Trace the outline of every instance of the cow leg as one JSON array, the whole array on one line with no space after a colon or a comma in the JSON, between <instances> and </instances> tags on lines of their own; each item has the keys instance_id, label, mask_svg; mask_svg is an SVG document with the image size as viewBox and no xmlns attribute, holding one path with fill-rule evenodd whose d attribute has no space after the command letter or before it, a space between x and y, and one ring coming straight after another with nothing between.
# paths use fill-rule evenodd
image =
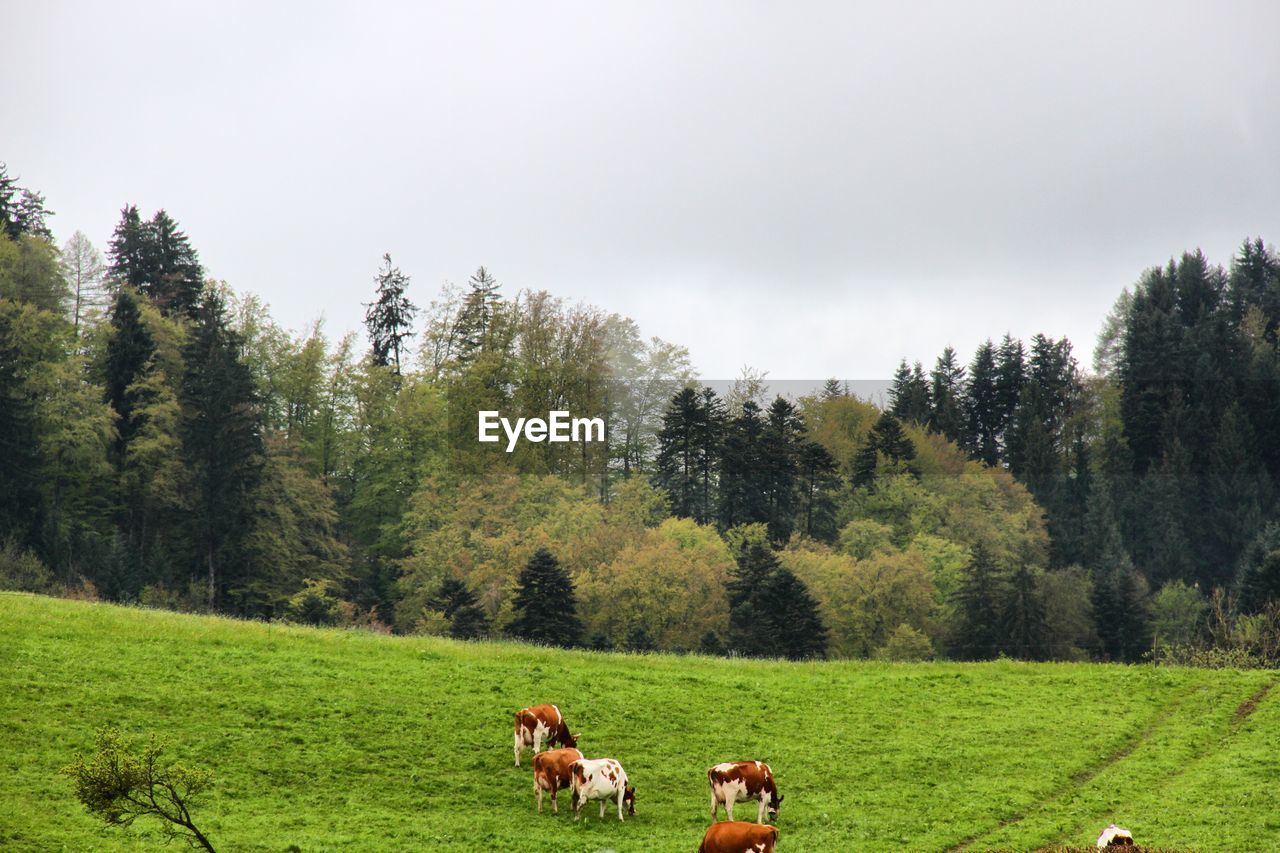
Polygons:
<instances>
[{"instance_id":1,"label":"cow leg","mask_svg":"<svg viewBox=\"0 0 1280 853\"><path fill-rule=\"evenodd\" d=\"M553 781L550 791L554 814L558 814L558 787Z\"/></svg>"},{"instance_id":2,"label":"cow leg","mask_svg":"<svg viewBox=\"0 0 1280 853\"><path fill-rule=\"evenodd\" d=\"M625 793L625 786L617 792L617 798L618 816L620 821L625 821L623 812L623 808Z\"/></svg>"},{"instance_id":3,"label":"cow leg","mask_svg":"<svg viewBox=\"0 0 1280 853\"><path fill-rule=\"evenodd\" d=\"M766 801L763 795L759 801L757 823L763 824L765 821Z\"/></svg>"},{"instance_id":4,"label":"cow leg","mask_svg":"<svg viewBox=\"0 0 1280 853\"><path fill-rule=\"evenodd\" d=\"M727 793L724 801L726 817L728 821L733 821L733 809L734 799L732 795Z\"/></svg>"},{"instance_id":5,"label":"cow leg","mask_svg":"<svg viewBox=\"0 0 1280 853\"><path fill-rule=\"evenodd\" d=\"M536 779L535 780L534 784L537 797L537 808L538 814L542 814L543 804L543 789Z\"/></svg>"},{"instance_id":6,"label":"cow leg","mask_svg":"<svg viewBox=\"0 0 1280 853\"><path fill-rule=\"evenodd\" d=\"M719 803L714 789L711 794L711 815L713 823L717 820L718 808Z\"/></svg>"},{"instance_id":7,"label":"cow leg","mask_svg":"<svg viewBox=\"0 0 1280 853\"><path fill-rule=\"evenodd\" d=\"M522 741L521 734L518 728L516 729L514 737L514 755L515 767L520 767L520 756L522 749Z\"/></svg>"},{"instance_id":8,"label":"cow leg","mask_svg":"<svg viewBox=\"0 0 1280 853\"><path fill-rule=\"evenodd\" d=\"M533 753L536 754L542 751L542 738L540 733L536 729L533 738Z\"/></svg>"}]
</instances>

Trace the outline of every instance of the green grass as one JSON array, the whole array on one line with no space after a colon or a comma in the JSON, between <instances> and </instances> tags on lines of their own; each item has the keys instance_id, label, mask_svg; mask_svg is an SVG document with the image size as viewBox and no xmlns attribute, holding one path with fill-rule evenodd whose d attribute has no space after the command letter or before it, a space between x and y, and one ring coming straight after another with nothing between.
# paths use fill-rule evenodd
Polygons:
<instances>
[{"instance_id":1,"label":"green grass","mask_svg":"<svg viewBox=\"0 0 1280 853\"><path fill-rule=\"evenodd\" d=\"M175 758L214 769L218 780L196 819L222 850L300 850L694 851L710 816L705 768L726 759L759 758L772 763L782 794L782 851L1029 849L1052 844L1088 845L1112 819L1131 828L1144 845L1218 851L1280 849L1280 815L1273 802L1280 771L1280 690L1264 694L1278 674L1096 665L787 663L661 656L626 656L287 627L0 593L0 850L154 850L161 840L156 824L140 821L131 833L105 827L85 813L58 772L103 724L170 738ZM560 704L588 755L617 757L638 788L637 817L624 823L535 814L529 765L512 768L512 713L544 700Z\"/></svg>"}]
</instances>

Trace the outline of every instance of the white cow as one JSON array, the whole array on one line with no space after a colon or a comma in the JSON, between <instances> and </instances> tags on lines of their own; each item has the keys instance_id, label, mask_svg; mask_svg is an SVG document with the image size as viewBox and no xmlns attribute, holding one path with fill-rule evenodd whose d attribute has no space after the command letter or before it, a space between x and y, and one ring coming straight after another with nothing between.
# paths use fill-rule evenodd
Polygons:
<instances>
[{"instance_id":1,"label":"white cow","mask_svg":"<svg viewBox=\"0 0 1280 853\"><path fill-rule=\"evenodd\" d=\"M571 800L575 821L580 817L583 806L590 800L600 800L600 817L604 818L606 801L616 799L619 820L625 820L623 813L624 802L628 807L628 814L634 816L635 789L628 783L628 777L619 762L611 758L599 759L578 759L570 765Z\"/></svg>"}]
</instances>

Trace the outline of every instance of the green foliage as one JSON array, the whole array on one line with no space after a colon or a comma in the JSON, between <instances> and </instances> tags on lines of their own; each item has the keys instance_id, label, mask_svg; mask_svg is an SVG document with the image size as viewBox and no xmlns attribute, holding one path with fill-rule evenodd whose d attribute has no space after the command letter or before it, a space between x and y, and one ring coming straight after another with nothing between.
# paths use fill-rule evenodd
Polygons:
<instances>
[{"instance_id":1,"label":"green foliage","mask_svg":"<svg viewBox=\"0 0 1280 853\"><path fill-rule=\"evenodd\" d=\"M76 796L89 812L113 826L130 827L138 817L154 817L160 819L167 837L181 839L212 852L214 848L194 822L190 812L213 782L210 771L161 762L165 744L153 735L140 746L112 728L102 728L96 734L96 751L88 757L78 753L73 762L62 771L74 781Z\"/></svg>"},{"instance_id":2,"label":"green foliage","mask_svg":"<svg viewBox=\"0 0 1280 853\"><path fill-rule=\"evenodd\" d=\"M62 275L57 247L45 237L29 233L12 236L0 233L0 298L27 303L55 314L60 314L69 306L71 294Z\"/></svg>"},{"instance_id":3,"label":"green foliage","mask_svg":"<svg viewBox=\"0 0 1280 853\"><path fill-rule=\"evenodd\" d=\"M191 245L187 236L163 209L156 211L151 220L144 222L136 206L128 205L121 212L121 217L109 245L109 276L118 283L130 286L149 299L167 315L196 318L204 286L204 272L195 249Z\"/></svg>"},{"instance_id":4,"label":"green foliage","mask_svg":"<svg viewBox=\"0 0 1280 853\"><path fill-rule=\"evenodd\" d=\"M1175 580L1165 584L1151 599L1151 623L1154 645L1159 646L1184 646L1196 643L1204 627L1204 621L1208 611L1208 604L1200 592L1180 581Z\"/></svg>"},{"instance_id":5,"label":"green foliage","mask_svg":"<svg viewBox=\"0 0 1280 853\"><path fill-rule=\"evenodd\" d=\"M48 567L29 549L24 549L13 539L0 540L0 590L39 593L45 593L51 591L54 585L54 579Z\"/></svg>"},{"instance_id":6,"label":"green foliage","mask_svg":"<svg viewBox=\"0 0 1280 853\"><path fill-rule=\"evenodd\" d=\"M434 596L428 600L427 605L431 610L437 611L448 624L448 635L456 639L478 639L488 634L490 625L488 618L474 593L458 578L446 578Z\"/></svg>"},{"instance_id":7,"label":"green foliage","mask_svg":"<svg viewBox=\"0 0 1280 853\"><path fill-rule=\"evenodd\" d=\"M795 660L826 657L829 634L820 614L818 604L803 581L783 565L771 549L757 539L743 539L735 551L736 567L727 586L730 610L729 647L739 654L751 657L784 657Z\"/></svg>"},{"instance_id":8,"label":"green foliage","mask_svg":"<svg viewBox=\"0 0 1280 853\"><path fill-rule=\"evenodd\" d=\"M375 279L377 285L375 301L366 305L365 324L371 344L372 362L379 367L390 367L397 376L401 373L402 356L407 348L407 340L413 336L412 325L417 308L405 295L409 279L397 267L393 267L390 254L383 254L383 267Z\"/></svg>"},{"instance_id":9,"label":"green foliage","mask_svg":"<svg viewBox=\"0 0 1280 853\"><path fill-rule=\"evenodd\" d=\"M540 548L534 553L517 579L517 588L513 603L514 618L507 625L508 635L536 643L569 647L578 644L583 632L583 626L577 615L577 601L572 579L547 548Z\"/></svg>"},{"instance_id":10,"label":"green foliage","mask_svg":"<svg viewBox=\"0 0 1280 853\"><path fill-rule=\"evenodd\" d=\"M305 578L301 589L289 598L284 608L284 614L287 619L304 624L315 625L335 625L339 619L338 600L335 594L335 586L331 581Z\"/></svg>"},{"instance_id":11,"label":"green foliage","mask_svg":"<svg viewBox=\"0 0 1280 853\"><path fill-rule=\"evenodd\" d=\"M892 633L884 645L876 652L876 657L884 660L900 662L915 662L931 660L936 653L928 636L906 624L901 624Z\"/></svg>"}]
</instances>

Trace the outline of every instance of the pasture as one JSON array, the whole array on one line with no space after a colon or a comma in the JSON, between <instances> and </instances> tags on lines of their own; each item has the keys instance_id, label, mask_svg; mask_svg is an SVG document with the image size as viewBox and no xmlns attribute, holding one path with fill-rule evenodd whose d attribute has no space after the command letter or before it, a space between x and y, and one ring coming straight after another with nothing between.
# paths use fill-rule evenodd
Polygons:
<instances>
[{"instance_id":1,"label":"pasture","mask_svg":"<svg viewBox=\"0 0 1280 853\"><path fill-rule=\"evenodd\" d=\"M107 828L84 812L59 771L103 724L168 737L174 758L213 769L218 781L195 817L220 851L260 850L693 851L710 819L706 768L725 759L758 758L771 763L784 800L779 821L782 851L1028 849L1057 844L1085 846L1112 820L1131 828L1140 843L1165 848L1250 851L1280 848L1280 814L1273 799L1280 774L1279 674L1077 664L973 664L789 663L649 655L635 656L301 628L0 593L0 850L156 850L161 838L155 822L139 822L131 833ZM571 821L565 793L560 814L536 816L528 752L519 770L512 766L512 712L536 702L558 702L587 756L619 758L637 789L636 818Z\"/></svg>"}]
</instances>

